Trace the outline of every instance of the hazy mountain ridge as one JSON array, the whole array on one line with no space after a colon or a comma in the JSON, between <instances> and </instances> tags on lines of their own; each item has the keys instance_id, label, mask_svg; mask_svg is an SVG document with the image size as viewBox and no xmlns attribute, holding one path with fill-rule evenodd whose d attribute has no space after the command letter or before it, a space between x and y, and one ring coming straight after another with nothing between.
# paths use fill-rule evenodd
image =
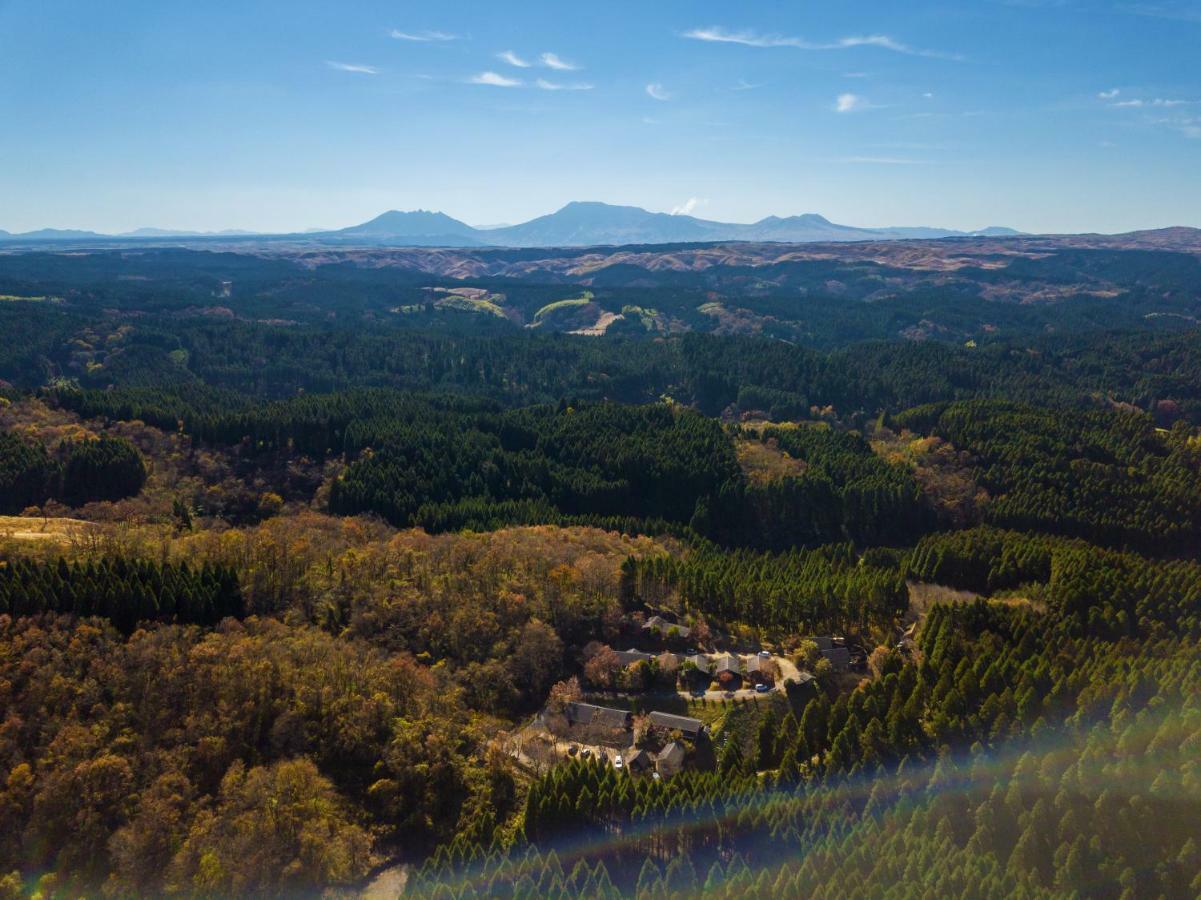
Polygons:
<instances>
[{"instance_id":1,"label":"hazy mountain ridge","mask_svg":"<svg viewBox=\"0 0 1201 900\"><path fill-rule=\"evenodd\" d=\"M913 239L978 236L998 237L1021 234L1013 229L994 227L971 232L929 227L865 228L834 223L819 214L809 213L785 217L769 216L753 223L729 223L605 203L575 201L554 212L519 224L492 228L477 228L441 212L424 210L404 211L390 210L366 222L336 230L266 234L238 231L202 232L148 227L109 236L92 231L47 229L15 234L0 231L0 241L11 243L70 241L240 238L265 240L300 239L317 243L438 247L569 247L747 241L795 243Z\"/></svg>"}]
</instances>

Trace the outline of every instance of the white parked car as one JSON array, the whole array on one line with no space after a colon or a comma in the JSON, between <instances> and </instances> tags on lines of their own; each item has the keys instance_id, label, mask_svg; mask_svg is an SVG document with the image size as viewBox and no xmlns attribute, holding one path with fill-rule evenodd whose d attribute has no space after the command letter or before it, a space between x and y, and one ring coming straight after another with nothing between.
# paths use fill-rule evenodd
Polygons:
<instances>
[{"instance_id":1,"label":"white parked car","mask_svg":"<svg viewBox=\"0 0 1201 900\"><path fill-rule=\"evenodd\" d=\"M615 755L613 763L614 768L619 770L623 768L623 759L621 755Z\"/></svg>"}]
</instances>

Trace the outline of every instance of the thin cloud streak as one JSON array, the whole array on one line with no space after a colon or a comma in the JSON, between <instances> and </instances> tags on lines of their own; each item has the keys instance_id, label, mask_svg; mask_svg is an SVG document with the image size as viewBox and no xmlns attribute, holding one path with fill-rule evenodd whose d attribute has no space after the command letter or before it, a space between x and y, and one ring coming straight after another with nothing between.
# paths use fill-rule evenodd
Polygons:
<instances>
[{"instance_id":1,"label":"thin cloud streak","mask_svg":"<svg viewBox=\"0 0 1201 900\"><path fill-rule=\"evenodd\" d=\"M902 54L950 60L963 60L962 55L922 49L914 47L887 35L877 34L847 36L831 42L815 42L799 37L757 32L749 29L735 31L719 26L691 29L683 34L683 38L716 43L726 43L759 48L788 48L815 51L841 50L862 47L874 47Z\"/></svg>"},{"instance_id":2,"label":"thin cloud streak","mask_svg":"<svg viewBox=\"0 0 1201 900\"><path fill-rule=\"evenodd\" d=\"M1201 8L1194 3L1190 3L1186 2L1149 2L1120 4L1117 8L1119 12L1140 16L1201 24Z\"/></svg>"},{"instance_id":3,"label":"thin cloud streak","mask_svg":"<svg viewBox=\"0 0 1201 900\"><path fill-rule=\"evenodd\" d=\"M850 164L901 166L918 166L931 164L929 160L912 159L893 157L863 156L851 156L837 159L836 162Z\"/></svg>"},{"instance_id":4,"label":"thin cloud streak","mask_svg":"<svg viewBox=\"0 0 1201 900\"><path fill-rule=\"evenodd\" d=\"M378 75L381 71L376 67L363 64L356 64L333 61L326 61L326 65L333 70L350 73L373 75Z\"/></svg>"},{"instance_id":5,"label":"thin cloud streak","mask_svg":"<svg viewBox=\"0 0 1201 900\"><path fill-rule=\"evenodd\" d=\"M658 83L650 83L645 86L645 93L655 100L663 102L671 100L673 95L664 88L662 84Z\"/></svg>"},{"instance_id":6,"label":"thin cloud streak","mask_svg":"<svg viewBox=\"0 0 1201 900\"><path fill-rule=\"evenodd\" d=\"M497 58L515 67L522 68L529 68L532 64L519 56L513 50L506 50L497 54Z\"/></svg>"},{"instance_id":7,"label":"thin cloud streak","mask_svg":"<svg viewBox=\"0 0 1201 900\"><path fill-rule=\"evenodd\" d=\"M588 83L556 83L540 78L535 81L535 86L540 89L550 91L588 91L593 89L593 85Z\"/></svg>"},{"instance_id":8,"label":"thin cloud streak","mask_svg":"<svg viewBox=\"0 0 1201 900\"><path fill-rule=\"evenodd\" d=\"M388 34L394 39L412 42L445 42L459 40L459 35L435 30L426 30L414 32L407 32L397 29L392 29Z\"/></svg>"},{"instance_id":9,"label":"thin cloud streak","mask_svg":"<svg viewBox=\"0 0 1201 900\"><path fill-rule=\"evenodd\" d=\"M1121 101L1111 104L1116 108L1142 108L1147 107L1168 108L1189 105L1197 101L1174 99L1155 98L1150 100L1136 99Z\"/></svg>"},{"instance_id":10,"label":"thin cloud streak","mask_svg":"<svg viewBox=\"0 0 1201 900\"><path fill-rule=\"evenodd\" d=\"M522 86L522 82L518 79L509 78L498 73L490 71L486 71L471 77L468 82L472 84L479 85L510 88Z\"/></svg>"},{"instance_id":11,"label":"thin cloud streak","mask_svg":"<svg viewBox=\"0 0 1201 900\"><path fill-rule=\"evenodd\" d=\"M563 59L554 53L548 52L543 52L540 57L542 65L555 70L562 71L575 71L579 69L579 66Z\"/></svg>"}]
</instances>

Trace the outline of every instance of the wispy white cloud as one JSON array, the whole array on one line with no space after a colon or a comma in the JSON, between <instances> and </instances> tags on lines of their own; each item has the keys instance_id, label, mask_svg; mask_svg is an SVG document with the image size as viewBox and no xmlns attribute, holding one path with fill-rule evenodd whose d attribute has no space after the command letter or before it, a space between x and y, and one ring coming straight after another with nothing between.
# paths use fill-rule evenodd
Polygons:
<instances>
[{"instance_id":1,"label":"wispy white cloud","mask_svg":"<svg viewBox=\"0 0 1201 900\"><path fill-rule=\"evenodd\" d=\"M1201 139L1201 119L1193 115L1186 115L1187 108L1201 106L1201 100L1193 99L1154 97L1150 98L1141 98L1137 97L1119 100L1120 90L1116 89L1099 92L1097 96L1103 101L1108 109L1117 110L1135 110L1143 113L1142 118L1146 125L1166 128L1176 132L1190 139Z\"/></svg>"},{"instance_id":2,"label":"wispy white cloud","mask_svg":"<svg viewBox=\"0 0 1201 900\"><path fill-rule=\"evenodd\" d=\"M532 64L519 56L513 50L506 50L497 54L497 58L515 67L524 68L529 68Z\"/></svg>"},{"instance_id":3,"label":"wispy white cloud","mask_svg":"<svg viewBox=\"0 0 1201 900\"><path fill-rule=\"evenodd\" d=\"M468 80L470 84L500 87L518 87L523 84L520 80L507 77L492 71L485 71L473 76Z\"/></svg>"},{"instance_id":4,"label":"wispy white cloud","mask_svg":"<svg viewBox=\"0 0 1201 900\"><path fill-rule=\"evenodd\" d=\"M1201 118L1177 115L1173 117L1152 120L1152 124L1166 127L1177 132L1190 139L1201 139Z\"/></svg>"},{"instance_id":5,"label":"wispy white cloud","mask_svg":"<svg viewBox=\"0 0 1201 900\"><path fill-rule=\"evenodd\" d=\"M1169 2L1141 2L1118 4L1118 11L1130 14L1155 18L1195 23L1201 23L1201 5L1196 4L1196 0L1169 0Z\"/></svg>"},{"instance_id":6,"label":"wispy white cloud","mask_svg":"<svg viewBox=\"0 0 1201 900\"><path fill-rule=\"evenodd\" d=\"M673 98L673 94L666 90L662 84L658 83L650 83L645 86L645 94L658 101L668 101Z\"/></svg>"},{"instance_id":7,"label":"wispy white cloud","mask_svg":"<svg viewBox=\"0 0 1201 900\"><path fill-rule=\"evenodd\" d=\"M697 208L708 204L709 200L706 198L690 197L683 203L674 207L671 211L671 215L691 215Z\"/></svg>"},{"instance_id":8,"label":"wispy white cloud","mask_svg":"<svg viewBox=\"0 0 1201 900\"><path fill-rule=\"evenodd\" d=\"M837 113L849 113L862 111L873 108L873 105L865 98L859 95L851 93L843 93L836 98L834 108Z\"/></svg>"},{"instance_id":9,"label":"wispy white cloud","mask_svg":"<svg viewBox=\"0 0 1201 900\"><path fill-rule=\"evenodd\" d=\"M579 66L563 59L554 53L548 52L543 52L540 57L542 65L558 71L574 71L579 69Z\"/></svg>"},{"instance_id":10,"label":"wispy white cloud","mask_svg":"<svg viewBox=\"0 0 1201 900\"><path fill-rule=\"evenodd\" d=\"M330 68L339 71L359 74L376 75L381 72L377 67L363 64L356 64L333 61L326 61L326 65Z\"/></svg>"},{"instance_id":11,"label":"wispy white cloud","mask_svg":"<svg viewBox=\"0 0 1201 900\"><path fill-rule=\"evenodd\" d=\"M1129 108L1133 109L1148 108L1171 108L1192 105L1200 101L1175 98L1132 98L1120 100L1116 99L1122 94L1118 88L1099 92L1097 98L1106 102L1110 108Z\"/></svg>"},{"instance_id":12,"label":"wispy white cloud","mask_svg":"<svg viewBox=\"0 0 1201 900\"><path fill-rule=\"evenodd\" d=\"M389 33L393 39L414 42L445 42L459 40L459 35L436 30L425 30L413 32L408 32L393 28Z\"/></svg>"},{"instance_id":13,"label":"wispy white cloud","mask_svg":"<svg viewBox=\"0 0 1201 900\"><path fill-rule=\"evenodd\" d=\"M563 83L553 82L540 78L535 81L535 86L542 90L553 91L588 91L593 89L593 85L588 83Z\"/></svg>"},{"instance_id":14,"label":"wispy white cloud","mask_svg":"<svg viewBox=\"0 0 1201 900\"><path fill-rule=\"evenodd\" d=\"M850 49L858 47L874 47L908 55L957 60L963 58L958 54L927 50L914 47L887 35L877 34L846 36L830 42L815 42L800 37L758 32L750 29L732 30L719 26L712 26L703 28L695 28L683 33L683 37L708 42L727 43L760 48L777 48L782 47L805 50L820 51Z\"/></svg>"},{"instance_id":15,"label":"wispy white cloud","mask_svg":"<svg viewBox=\"0 0 1201 900\"><path fill-rule=\"evenodd\" d=\"M878 165L899 166L928 165L929 161L925 160L895 157L875 156L850 156L837 159L837 162L848 164Z\"/></svg>"},{"instance_id":16,"label":"wispy white cloud","mask_svg":"<svg viewBox=\"0 0 1201 900\"><path fill-rule=\"evenodd\" d=\"M1161 108L1169 108L1189 105L1196 102L1188 100L1159 98L1145 99L1136 98L1116 102L1110 105L1119 108L1142 108L1146 107Z\"/></svg>"},{"instance_id":17,"label":"wispy white cloud","mask_svg":"<svg viewBox=\"0 0 1201 900\"><path fill-rule=\"evenodd\" d=\"M744 79L740 79L735 86L729 88L734 91L745 91L754 90L764 86L763 83L753 83L749 82Z\"/></svg>"}]
</instances>

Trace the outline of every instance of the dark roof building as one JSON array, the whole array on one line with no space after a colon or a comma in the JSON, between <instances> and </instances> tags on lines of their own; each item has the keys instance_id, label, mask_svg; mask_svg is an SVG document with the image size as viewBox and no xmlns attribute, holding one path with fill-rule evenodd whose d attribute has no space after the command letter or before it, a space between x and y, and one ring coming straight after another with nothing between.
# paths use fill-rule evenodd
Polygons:
<instances>
[{"instance_id":1,"label":"dark roof building","mask_svg":"<svg viewBox=\"0 0 1201 900\"><path fill-rule=\"evenodd\" d=\"M568 702L564 708L564 714L569 724L586 727L591 726L616 729L624 729L630 727L632 715L630 711L603 707L591 704L579 702Z\"/></svg>"},{"instance_id":2,"label":"dark roof building","mask_svg":"<svg viewBox=\"0 0 1201 900\"><path fill-rule=\"evenodd\" d=\"M649 752L643 749L638 749L626 759L626 766L629 771L635 774L647 771L654 766L654 758Z\"/></svg>"},{"instance_id":3,"label":"dark roof building","mask_svg":"<svg viewBox=\"0 0 1201 900\"><path fill-rule=\"evenodd\" d=\"M703 722L694 718L656 711L649 713L649 719L652 727L673 731L677 730L690 739L695 739L706 727Z\"/></svg>"},{"instance_id":4,"label":"dark roof building","mask_svg":"<svg viewBox=\"0 0 1201 900\"><path fill-rule=\"evenodd\" d=\"M617 657L623 666L629 666L641 662L649 661L656 658L654 654L649 653L631 648L623 651L614 651Z\"/></svg>"},{"instance_id":5,"label":"dark roof building","mask_svg":"<svg viewBox=\"0 0 1201 900\"><path fill-rule=\"evenodd\" d=\"M848 648L844 647L834 647L829 649L825 649L821 651L822 657L829 660L835 671L846 671L850 665L850 652Z\"/></svg>"}]
</instances>

